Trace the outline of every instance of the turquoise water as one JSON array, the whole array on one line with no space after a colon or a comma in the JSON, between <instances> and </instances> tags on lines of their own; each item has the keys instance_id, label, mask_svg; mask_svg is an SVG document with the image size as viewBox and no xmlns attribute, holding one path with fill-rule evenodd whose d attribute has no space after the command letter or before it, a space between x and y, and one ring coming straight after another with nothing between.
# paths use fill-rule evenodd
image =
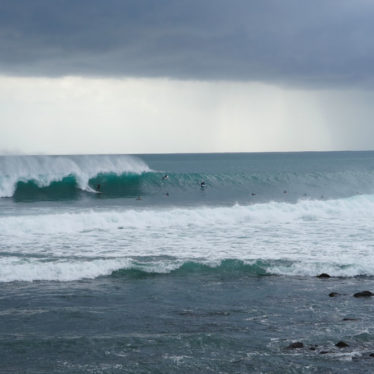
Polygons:
<instances>
[{"instance_id":1,"label":"turquoise water","mask_svg":"<svg viewBox=\"0 0 374 374\"><path fill-rule=\"evenodd\" d=\"M56 156L0 156L0 372L9 373L202 373L262 372L267 373L316 373L369 372L374 359L373 300L352 297L355 292L374 289L374 152L333 152L329 153L166 155ZM303 342L304 348L288 349L288 345L296 341ZM350 346L341 349L334 345L342 339ZM330 274L330 279L315 278L322 272ZM330 292L338 292L337 297L329 297Z\"/></svg>"},{"instance_id":2,"label":"turquoise water","mask_svg":"<svg viewBox=\"0 0 374 374\"><path fill-rule=\"evenodd\" d=\"M147 197L147 203L165 204L164 194L168 192L173 204L198 203L211 204L231 204L239 201L244 203L274 200L283 200L296 201L301 197L318 198L337 198L372 192L374 160L371 152L325 152L317 153L217 154L172 155L112 156L18 156L1 157L0 196L9 197L18 202L43 201L78 200L86 198L132 198L140 195ZM209 193L202 194L199 186L204 180ZM101 196L93 193L99 184ZM162 179L166 174L168 179Z\"/></svg>"}]
</instances>

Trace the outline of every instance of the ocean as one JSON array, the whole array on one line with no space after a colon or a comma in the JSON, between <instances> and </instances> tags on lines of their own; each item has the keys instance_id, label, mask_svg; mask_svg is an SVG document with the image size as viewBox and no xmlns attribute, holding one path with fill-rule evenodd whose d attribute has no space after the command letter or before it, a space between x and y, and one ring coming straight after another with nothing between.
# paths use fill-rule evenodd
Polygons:
<instances>
[{"instance_id":1,"label":"ocean","mask_svg":"<svg viewBox=\"0 0 374 374\"><path fill-rule=\"evenodd\" d=\"M374 298L352 296L359 291L374 291L374 152L306 152L288 153L32 156L0 156L0 373L341 373L369 373L374 365ZM330 278L318 278L325 272ZM342 340L347 346L336 346Z\"/></svg>"}]
</instances>

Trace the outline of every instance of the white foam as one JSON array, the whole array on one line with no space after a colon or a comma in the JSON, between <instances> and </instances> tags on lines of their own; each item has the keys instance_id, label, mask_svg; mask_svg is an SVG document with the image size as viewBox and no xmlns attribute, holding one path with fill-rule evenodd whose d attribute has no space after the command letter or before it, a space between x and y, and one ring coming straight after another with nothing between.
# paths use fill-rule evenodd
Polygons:
<instances>
[{"instance_id":1,"label":"white foam","mask_svg":"<svg viewBox=\"0 0 374 374\"><path fill-rule=\"evenodd\" d=\"M21 226L23 233L76 233L97 230L111 231L121 229L145 229L150 228L164 229L172 227L182 228L187 227L199 227L207 230L229 225L254 225L296 223L303 223L307 227L313 224L314 220L328 225L332 223L353 224L363 222L369 224L371 219L374 219L374 195L363 195L344 199L322 201L318 200L300 200L297 204L274 202L244 206L238 204L231 207L164 208L150 209L116 209L104 211L88 210L83 210L72 213L67 212L48 214L12 216L12 215L0 217L0 234L8 235L23 234L18 231Z\"/></svg>"},{"instance_id":2,"label":"white foam","mask_svg":"<svg viewBox=\"0 0 374 374\"><path fill-rule=\"evenodd\" d=\"M87 155L85 156L5 156L1 157L0 170L0 197L10 197L14 194L17 182L22 182L33 181L40 187L45 187L56 181L60 181L65 177L71 175L75 176L79 187L84 190L90 190L88 185L89 179L94 177L101 173L114 173L118 175L126 173L139 173L150 171L149 167L140 159L132 156L122 155Z\"/></svg>"},{"instance_id":3,"label":"white foam","mask_svg":"<svg viewBox=\"0 0 374 374\"><path fill-rule=\"evenodd\" d=\"M300 261L285 265L273 265L266 269L268 273L277 275L300 276L310 276L312 277L322 273L326 273L336 277L354 277L362 275L373 276L374 274L374 262L371 258L368 262L364 257L358 258L356 262L351 261L351 263L339 262L331 263L332 259L328 262L320 262Z\"/></svg>"},{"instance_id":4,"label":"white foam","mask_svg":"<svg viewBox=\"0 0 374 374\"><path fill-rule=\"evenodd\" d=\"M168 272L179 266L186 260L193 260L216 266L224 259L238 259L251 263L259 259L272 264L267 270L276 274L314 276L322 271L337 276L374 275L374 195L361 195L353 198L323 201L302 200L295 204L273 202L248 206L145 209L80 210L73 213L57 208L55 214L41 214L10 216L0 216L0 250L11 256L20 256L30 262L11 261L0 266L0 279L26 280L43 279L69 280L104 275L124 266L135 266L132 261L130 265L126 262L138 256L161 258L144 266L144 271ZM175 260L169 260L164 256L170 256ZM97 260L98 256L106 260ZM57 259L51 262L49 258Z\"/></svg>"},{"instance_id":5,"label":"white foam","mask_svg":"<svg viewBox=\"0 0 374 374\"><path fill-rule=\"evenodd\" d=\"M130 258L102 259L96 259L92 260L81 258L50 259L47 261L44 259L4 257L0 259L0 282L27 281L47 280L50 281L71 281L83 279L92 279L101 276L109 275L113 272L122 269L135 269L150 273L168 273L180 267L183 263L182 261L173 261L169 260L161 261L155 261L147 263L142 263Z\"/></svg>"},{"instance_id":6,"label":"white foam","mask_svg":"<svg viewBox=\"0 0 374 374\"><path fill-rule=\"evenodd\" d=\"M128 267L129 260L106 260L84 261L70 261L48 262L43 262L32 259L31 260L8 258L4 258L0 260L0 282L25 281L45 280L64 281L71 281L81 279L91 279L99 276L108 275L122 267Z\"/></svg>"}]
</instances>

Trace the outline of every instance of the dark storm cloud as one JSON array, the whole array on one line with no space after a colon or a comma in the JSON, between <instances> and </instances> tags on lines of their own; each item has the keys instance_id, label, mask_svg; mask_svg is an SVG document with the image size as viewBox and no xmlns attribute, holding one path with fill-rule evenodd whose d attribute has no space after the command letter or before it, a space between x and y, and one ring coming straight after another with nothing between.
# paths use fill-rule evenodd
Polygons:
<instances>
[{"instance_id":1,"label":"dark storm cloud","mask_svg":"<svg viewBox=\"0 0 374 374\"><path fill-rule=\"evenodd\" d=\"M0 0L0 70L3 74L44 75L50 76L71 75L166 77L182 79L233 80L251 80L330 85L345 84L372 85L374 74L374 2L367 0L242 0L192 0L188 1L168 0L147 1L91 0Z\"/></svg>"}]
</instances>

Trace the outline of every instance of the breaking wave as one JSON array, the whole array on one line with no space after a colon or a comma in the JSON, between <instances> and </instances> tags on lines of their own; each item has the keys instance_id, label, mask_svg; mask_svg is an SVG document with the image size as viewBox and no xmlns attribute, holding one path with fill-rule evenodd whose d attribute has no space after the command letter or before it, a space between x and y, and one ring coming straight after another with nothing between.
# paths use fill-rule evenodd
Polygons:
<instances>
[{"instance_id":1,"label":"breaking wave","mask_svg":"<svg viewBox=\"0 0 374 374\"><path fill-rule=\"evenodd\" d=\"M120 181L127 178L131 183L136 184L140 174L150 172L149 167L140 159L132 156L122 155L89 155L85 156L2 156L0 164L0 197L13 197L20 199L37 199L46 198L55 199L74 196L79 191L96 192L94 188L102 179Z\"/></svg>"},{"instance_id":2,"label":"breaking wave","mask_svg":"<svg viewBox=\"0 0 374 374\"><path fill-rule=\"evenodd\" d=\"M179 172L163 170L154 171L139 157L124 155L88 155L84 156L0 156L0 197L12 198L16 201L30 201L76 199L84 196L109 198L118 197L132 197L142 195L159 197L169 193L179 201L194 201L202 197L200 186L202 179L206 182L207 188L204 201L212 200L230 203L237 201L242 202L249 198L256 202L263 202L273 200L282 200L295 201L301 197L316 199L323 198L331 199L352 196L360 193L367 194L374 193L374 174L371 169L319 170L309 170L285 171L274 169L229 170L212 170L208 167L205 172L181 169ZM162 179L167 171L168 179Z\"/></svg>"},{"instance_id":3,"label":"breaking wave","mask_svg":"<svg viewBox=\"0 0 374 374\"><path fill-rule=\"evenodd\" d=\"M68 260L39 262L35 260L22 261L6 257L1 260L0 282L11 282L56 281L61 282L108 277L116 279L142 279L162 276L175 278L186 277L204 277L209 276L230 279L245 277L280 276L293 276L314 277L323 272L328 273L334 277L374 276L374 267L367 264L347 264L343 265L328 263L281 260L250 260L246 261L235 259L226 259L214 262L206 260L183 260L179 259L157 260L152 263L138 259L125 258L121 259L100 259L81 261Z\"/></svg>"}]
</instances>

